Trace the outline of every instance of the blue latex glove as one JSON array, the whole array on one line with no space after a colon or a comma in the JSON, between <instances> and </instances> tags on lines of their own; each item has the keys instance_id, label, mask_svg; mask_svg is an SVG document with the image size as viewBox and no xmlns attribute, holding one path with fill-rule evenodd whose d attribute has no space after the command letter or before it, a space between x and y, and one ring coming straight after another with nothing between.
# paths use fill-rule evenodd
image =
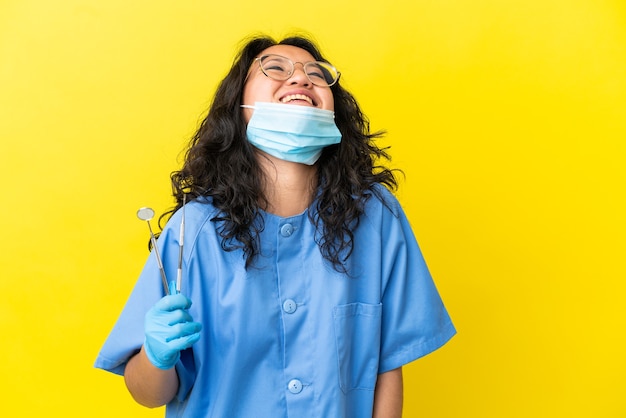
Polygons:
<instances>
[{"instance_id":1,"label":"blue latex glove","mask_svg":"<svg viewBox=\"0 0 626 418\"><path fill-rule=\"evenodd\" d=\"M153 365L164 370L172 368L180 358L180 351L190 347L200 339L201 324L194 321L188 311L191 305L191 301L186 296L173 292L158 301L146 314L144 323L145 331L145 337L144 350L148 358ZM172 289L172 283L169 288Z\"/></svg>"}]
</instances>

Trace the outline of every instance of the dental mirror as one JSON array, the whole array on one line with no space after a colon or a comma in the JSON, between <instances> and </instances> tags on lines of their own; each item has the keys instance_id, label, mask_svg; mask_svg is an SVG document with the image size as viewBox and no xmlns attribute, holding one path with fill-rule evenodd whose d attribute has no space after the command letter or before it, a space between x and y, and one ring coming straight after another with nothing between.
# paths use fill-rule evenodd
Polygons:
<instances>
[{"instance_id":1,"label":"dental mirror","mask_svg":"<svg viewBox=\"0 0 626 418\"><path fill-rule=\"evenodd\" d=\"M155 254L163 285L166 296L170 294L168 283L163 266L159 252L157 246L155 237L151 227L150 220L154 218L155 213L153 209L148 207L142 207L137 212L137 216L139 219L147 222L150 234L150 238L153 250Z\"/></svg>"},{"instance_id":2,"label":"dental mirror","mask_svg":"<svg viewBox=\"0 0 626 418\"><path fill-rule=\"evenodd\" d=\"M153 209L148 207L142 207L144 208L140 208L137 212L137 217L141 220L145 221L149 221L154 218L155 213Z\"/></svg>"}]
</instances>

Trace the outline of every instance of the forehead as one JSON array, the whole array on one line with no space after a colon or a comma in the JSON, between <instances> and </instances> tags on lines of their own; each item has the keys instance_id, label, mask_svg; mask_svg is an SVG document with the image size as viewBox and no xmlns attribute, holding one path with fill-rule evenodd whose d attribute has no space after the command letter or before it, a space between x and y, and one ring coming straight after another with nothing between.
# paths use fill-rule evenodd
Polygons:
<instances>
[{"instance_id":1,"label":"forehead","mask_svg":"<svg viewBox=\"0 0 626 418\"><path fill-rule=\"evenodd\" d=\"M287 45L274 45L262 51L260 55L275 54L283 56L288 58L295 62L304 62L315 61L315 58L307 51L301 48L295 46Z\"/></svg>"}]
</instances>

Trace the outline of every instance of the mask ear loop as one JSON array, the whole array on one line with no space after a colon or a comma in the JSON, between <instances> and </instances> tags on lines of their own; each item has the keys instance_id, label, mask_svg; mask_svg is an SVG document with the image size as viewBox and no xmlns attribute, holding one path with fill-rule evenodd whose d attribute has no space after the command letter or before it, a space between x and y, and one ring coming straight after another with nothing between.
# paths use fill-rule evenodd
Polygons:
<instances>
[{"instance_id":1,"label":"mask ear loop","mask_svg":"<svg viewBox=\"0 0 626 418\"><path fill-rule=\"evenodd\" d=\"M256 106L252 105L241 104L240 107L246 109L252 109L253 111L253 112L249 112L250 115L248 119L249 120L252 116L254 114L254 110L256 110Z\"/></svg>"}]
</instances>

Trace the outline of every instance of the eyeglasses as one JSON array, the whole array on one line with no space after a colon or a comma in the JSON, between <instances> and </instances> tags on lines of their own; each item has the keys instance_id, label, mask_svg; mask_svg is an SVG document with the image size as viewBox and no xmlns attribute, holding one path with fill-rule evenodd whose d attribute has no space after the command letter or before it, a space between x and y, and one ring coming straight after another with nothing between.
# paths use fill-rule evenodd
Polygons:
<instances>
[{"instance_id":1,"label":"eyeglasses","mask_svg":"<svg viewBox=\"0 0 626 418\"><path fill-rule=\"evenodd\" d=\"M278 55L272 54L264 55L255 59L259 64L261 71L268 77L274 80L281 81L289 79L295 73L295 64L302 64L304 72L309 80L315 85L324 87L334 85L338 80L341 74L331 64L321 61L316 61L301 63L292 61L288 58Z\"/></svg>"}]
</instances>

